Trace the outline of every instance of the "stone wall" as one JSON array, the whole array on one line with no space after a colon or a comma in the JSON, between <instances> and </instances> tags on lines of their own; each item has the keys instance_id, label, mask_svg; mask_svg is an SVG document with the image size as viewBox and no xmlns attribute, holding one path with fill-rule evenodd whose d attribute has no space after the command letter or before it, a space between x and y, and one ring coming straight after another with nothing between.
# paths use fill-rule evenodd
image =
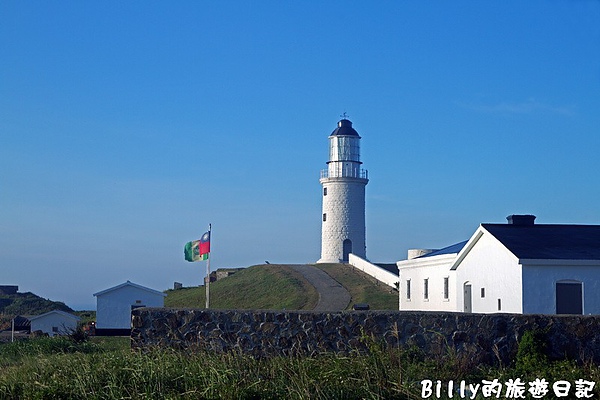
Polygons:
<instances>
[{"instance_id":1,"label":"stone wall","mask_svg":"<svg viewBox=\"0 0 600 400\"><path fill-rule=\"evenodd\" d=\"M600 361L600 317L592 316L515 315L511 314L471 314L430 312L354 311L327 313L296 311L258 311L140 308L132 311L132 345L136 348L164 346L186 349L201 349L220 352L234 350L260 357L279 355L300 354L314 355L323 352L349 353L356 351L367 351L375 342L390 346L419 347L426 355L434 357L453 355L468 357L472 362L509 365L514 359L520 338L525 331L543 331L547 341L550 358Z\"/></svg>"}]
</instances>

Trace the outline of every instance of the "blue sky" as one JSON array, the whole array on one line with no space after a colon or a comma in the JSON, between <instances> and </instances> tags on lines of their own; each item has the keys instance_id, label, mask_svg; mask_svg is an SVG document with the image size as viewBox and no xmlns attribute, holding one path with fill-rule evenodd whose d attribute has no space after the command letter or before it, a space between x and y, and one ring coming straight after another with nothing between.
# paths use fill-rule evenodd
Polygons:
<instances>
[{"instance_id":1,"label":"blue sky","mask_svg":"<svg viewBox=\"0 0 600 400\"><path fill-rule=\"evenodd\" d=\"M367 187L367 257L379 263L405 259L408 247L439 248L467 239L481 222L504 222L509 213L533 213L539 223L600 224L600 156L600 1L576 1L469 1L293 2L289 1L157 2L1 2L0 9L0 282L79 308L95 308L94 293L128 280L160 290L170 288L175 280L190 286L201 283L206 264L183 261L183 245L213 226L211 268L247 266L264 262L296 263L316 261L320 257L321 189L318 179L328 157L327 138L345 111L362 137L362 159L371 179Z\"/></svg>"}]
</instances>

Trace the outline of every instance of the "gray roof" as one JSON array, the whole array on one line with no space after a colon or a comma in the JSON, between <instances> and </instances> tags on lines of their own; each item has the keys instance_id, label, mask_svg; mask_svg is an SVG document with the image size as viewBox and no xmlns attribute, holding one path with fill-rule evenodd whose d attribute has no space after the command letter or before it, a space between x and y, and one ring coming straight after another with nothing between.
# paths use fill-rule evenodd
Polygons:
<instances>
[{"instance_id":1,"label":"gray roof","mask_svg":"<svg viewBox=\"0 0 600 400\"><path fill-rule=\"evenodd\" d=\"M392 273L397 274L399 273L399 269L396 263L376 263L373 265L375 265L387 271Z\"/></svg>"},{"instance_id":2,"label":"gray roof","mask_svg":"<svg viewBox=\"0 0 600 400\"><path fill-rule=\"evenodd\" d=\"M330 136L356 136L360 138L360 137L357 132L353 127L352 129L352 122L347 119L343 119L338 122L338 127L332 132Z\"/></svg>"},{"instance_id":3,"label":"gray roof","mask_svg":"<svg viewBox=\"0 0 600 400\"><path fill-rule=\"evenodd\" d=\"M122 288L126 286L128 286L132 287L152 293L158 295L162 295L160 296L166 297L166 294L162 292L133 283L128 280L127 282L121 284L104 290L93 294L93 296L97 297L105 294Z\"/></svg>"},{"instance_id":4,"label":"gray roof","mask_svg":"<svg viewBox=\"0 0 600 400\"><path fill-rule=\"evenodd\" d=\"M459 253L466 244L469 241L464 241L449 246L441 249L435 250L431 252L416 258L425 258L439 255L450 254L455 254Z\"/></svg>"},{"instance_id":5,"label":"gray roof","mask_svg":"<svg viewBox=\"0 0 600 400\"><path fill-rule=\"evenodd\" d=\"M480 225L497 239L519 259L549 259L572 260L600 260L600 225L562 225L546 224L524 225L498 224L485 224Z\"/></svg>"},{"instance_id":6,"label":"gray roof","mask_svg":"<svg viewBox=\"0 0 600 400\"><path fill-rule=\"evenodd\" d=\"M45 317L52 314L56 314L64 317L69 318L76 320L80 320L80 317L60 310L53 310L39 315L27 317L31 321L33 321L37 319Z\"/></svg>"}]
</instances>

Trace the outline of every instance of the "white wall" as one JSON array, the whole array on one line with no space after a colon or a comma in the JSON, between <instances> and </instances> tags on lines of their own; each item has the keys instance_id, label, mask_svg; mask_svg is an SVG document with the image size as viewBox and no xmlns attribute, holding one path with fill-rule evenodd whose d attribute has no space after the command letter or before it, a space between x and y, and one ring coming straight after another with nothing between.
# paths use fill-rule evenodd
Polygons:
<instances>
[{"instance_id":1,"label":"white wall","mask_svg":"<svg viewBox=\"0 0 600 400\"><path fill-rule=\"evenodd\" d=\"M68 334L77 328L77 319L54 313L52 313L31 320L31 332L39 330L51 336ZM57 328L58 332L54 332L53 327Z\"/></svg>"},{"instance_id":2,"label":"white wall","mask_svg":"<svg viewBox=\"0 0 600 400\"><path fill-rule=\"evenodd\" d=\"M524 313L541 314L556 314L556 282L562 280L571 280L583 282L583 314L600 314L600 269L600 262L596 261L542 260L538 261L532 260L523 260L523 293Z\"/></svg>"},{"instance_id":3,"label":"white wall","mask_svg":"<svg viewBox=\"0 0 600 400\"><path fill-rule=\"evenodd\" d=\"M399 276L367 261L361 258L354 254L349 254L349 264L350 264L381 282L393 288L396 288L399 281Z\"/></svg>"},{"instance_id":4,"label":"white wall","mask_svg":"<svg viewBox=\"0 0 600 400\"><path fill-rule=\"evenodd\" d=\"M400 310L452 311L457 311L457 298L458 294L456 286L456 273L450 270L450 267L456 258L456 254L446 254L435 256L401 261L397 262L400 272ZM448 278L448 298L444 298L444 278ZM426 299L424 295L424 282L426 278L428 281L428 298ZM410 279L410 299L407 298L407 283Z\"/></svg>"},{"instance_id":5,"label":"white wall","mask_svg":"<svg viewBox=\"0 0 600 400\"><path fill-rule=\"evenodd\" d=\"M164 307L164 297L160 294L127 285L122 287L97 296L97 309L96 328L101 329L129 329L131 326L131 306Z\"/></svg>"},{"instance_id":6,"label":"white wall","mask_svg":"<svg viewBox=\"0 0 600 400\"><path fill-rule=\"evenodd\" d=\"M456 269L456 281L458 297L457 310L464 311L464 300L463 289L466 282L470 283L472 290L472 313L494 313L498 312L513 313L522 313L521 267L516 257L510 252L492 235L480 227L458 256L461 257L463 252L467 254ZM473 246L472 241L477 238L478 234L482 234ZM498 311L498 299L501 299L501 309ZM483 298L481 294L482 287L485 292Z\"/></svg>"}]
</instances>

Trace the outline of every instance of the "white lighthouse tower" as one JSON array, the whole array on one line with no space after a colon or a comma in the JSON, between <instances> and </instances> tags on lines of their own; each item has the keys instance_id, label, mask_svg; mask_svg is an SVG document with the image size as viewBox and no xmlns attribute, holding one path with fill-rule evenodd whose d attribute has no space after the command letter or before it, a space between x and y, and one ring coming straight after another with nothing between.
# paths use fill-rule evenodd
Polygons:
<instances>
[{"instance_id":1,"label":"white lighthouse tower","mask_svg":"<svg viewBox=\"0 0 600 400\"><path fill-rule=\"evenodd\" d=\"M360 152L360 137L344 113L336 128L329 137L329 158L327 169L321 171L322 199L322 233L321 256L317 263L333 263L348 262L348 255L352 253L362 258L366 258L365 197L365 188L368 181L368 175L366 170L361 169Z\"/></svg>"}]
</instances>

